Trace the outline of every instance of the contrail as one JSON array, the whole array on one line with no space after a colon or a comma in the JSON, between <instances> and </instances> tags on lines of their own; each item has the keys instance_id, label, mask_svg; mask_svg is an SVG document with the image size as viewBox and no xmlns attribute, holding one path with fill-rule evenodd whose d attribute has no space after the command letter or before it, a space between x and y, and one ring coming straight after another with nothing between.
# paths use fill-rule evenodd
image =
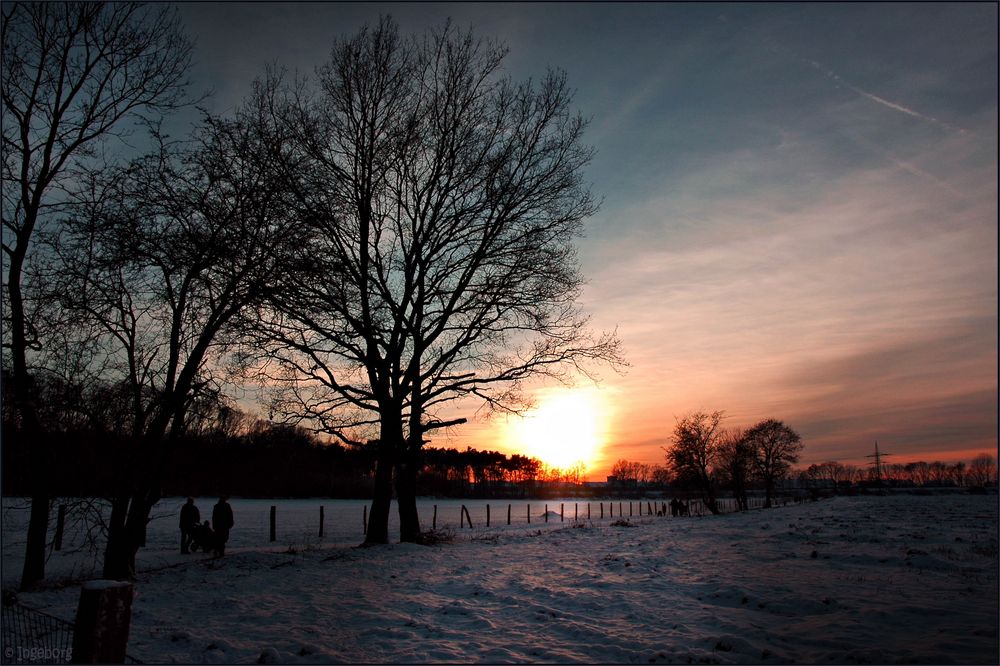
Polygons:
<instances>
[{"instance_id":1,"label":"contrail","mask_svg":"<svg viewBox=\"0 0 1000 666\"><path fill-rule=\"evenodd\" d=\"M862 89L846 81L836 73L813 60L801 58L803 62L807 63L842 85L856 93L874 102L886 107L926 121L951 131L956 131L962 134L969 134L968 130L950 124L907 107L885 99Z\"/></svg>"},{"instance_id":2,"label":"contrail","mask_svg":"<svg viewBox=\"0 0 1000 666\"><path fill-rule=\"evenodd\" d=\"M959 190L936 176L917 167L911 163L896 158L889 154L884 156L899 168L913 175L927 179L956 196L964 199L968 197L966 193Z\"/></svg>"}]
</instances>

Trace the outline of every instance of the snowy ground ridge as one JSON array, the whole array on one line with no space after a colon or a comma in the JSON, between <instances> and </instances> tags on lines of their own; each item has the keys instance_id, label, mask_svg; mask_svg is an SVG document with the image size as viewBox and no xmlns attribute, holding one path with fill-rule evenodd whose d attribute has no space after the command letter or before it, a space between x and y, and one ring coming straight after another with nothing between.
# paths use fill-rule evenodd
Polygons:
<instances>
[{"instance_id":1,"label":"snowy ground ridge","mask_svg":"<svg viewBox=\"0 0 1000 666\"><path fill-rule=\"evenodd\" d=\"M197 558L179 566L140 573L129 652L146 662L418 663L465 662L518 663L998 663L997 512L995 497L845 497L773 510L695 519L632 518L630 527L606 523L515 531L467 531L452 543L433 546L398 544L375 547L242 548L217 561ZM65 587L24 595L24 602L64 617L72 616L77 590Z\"/></svg>"}]
</instances>

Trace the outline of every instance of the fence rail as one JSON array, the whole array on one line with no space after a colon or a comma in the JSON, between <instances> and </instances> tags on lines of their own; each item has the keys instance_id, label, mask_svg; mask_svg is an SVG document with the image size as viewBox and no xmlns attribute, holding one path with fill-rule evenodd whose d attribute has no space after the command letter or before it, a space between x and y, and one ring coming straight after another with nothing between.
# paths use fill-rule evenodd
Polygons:
<instances>
[{"instance_id":1,"label":"fence rail","mask_svg":"<svg viewBox=\"0 0 1000 666\"><path fill-rule=\"evenodd\" d=\"M454 504L441 507L437 504L426 506L420 521L428 521L431 529L436 530L440 526L461 529L469 528L473 529L523 525L542 525L550 523L618 521L630 518L695 516L703 516L711 513L702 498L682 497L675 498L679 504L675 509L665 498L625 499L548 504L543 501L525 503L504 501L480 503L476 505ZM261 521L256 530L251 529L257 538L275 542L282 516L275 505L271 505L268 511L258 511ZM734 498L720 498L716 500L717 513L737 513L742 511ZM774 507L805 501L805 497L797 495L781 495L771 498ZM747 498L747 510L764 509L766 502L764 497L751 496ZM368 504L361 504L360 534L367 534L368 520ZM324 506L318 505L319 538L324 539ZM263 516L267 516L267 531L263 527ZM315 535L315 526L310 533Z\"/></svg>"},{"instance_id":2,"label":"fence rail","mask_svg":"<svg viewBox=\"0 0 1000 666\"><path fill-rule=\"evenodd\" d=\"M526 502L521 524L527 525L538 524L614 520L622 521L628 518L702 516L711 513L704 501L696 498L679 500L676 509L670 503L661 499L651 500L626 500L562 503L552 504ZM503 519L496 521L491 520L493 513L491 504L480 505L478 511L471 513L464 503L458 507L459 514L458 529L504 526ZM725 498L716 500L717 513L737 513L741 511L734 499ZM506 525L519 524L511 519L514 503L500 502L497 506L502 517L506 506ZM800 502L805 498L782 496L772 498L772 506L777 507ZM748 500L748 510L765 509L765 498L751 496ZM434 504L433 509L432 529L438 529L438 505Z\"/></svg>"}]
</instances>

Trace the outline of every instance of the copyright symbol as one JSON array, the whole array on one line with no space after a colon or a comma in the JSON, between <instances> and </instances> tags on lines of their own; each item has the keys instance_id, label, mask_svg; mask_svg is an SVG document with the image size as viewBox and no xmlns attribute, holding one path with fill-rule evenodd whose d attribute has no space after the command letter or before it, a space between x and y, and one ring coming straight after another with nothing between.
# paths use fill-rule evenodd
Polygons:
<instances>
[{"instance_id":1,"label":"copyright symbol","mask_svg":"<svg viewBox=\"0 0 1000 666\"><path fill-rule=\"evenodd\" d=\"M4 654L5 658L10 659L14 656L14 652L13 648L7 646L4 650Z\"/></svg>"}]
</instances>

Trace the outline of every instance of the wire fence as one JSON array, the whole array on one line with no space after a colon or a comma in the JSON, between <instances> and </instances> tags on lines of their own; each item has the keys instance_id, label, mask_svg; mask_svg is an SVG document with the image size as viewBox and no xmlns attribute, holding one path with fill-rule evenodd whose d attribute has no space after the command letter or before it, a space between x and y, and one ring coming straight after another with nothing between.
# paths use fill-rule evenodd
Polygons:
<instances>
[{"instance_id":1,"label":"wire fence","mask_svg":"<svg viewBox=\"0 0 1000 666\"><path fill-rule=\"evenodd\" d=\"M448 507L439 517L438 506L433 504L430 525L433 530L440 526L464 528L498 527L524 525L535 527L553 523L565 523L615 521L627 520L632 518L705 516L712 513L702 498L687 498L668 501L657 499L574 502L530 502L522 504L506 503L483 503ZM716 512L721 513L736 513L742 510L734 499L716 499ZM772 497L771 506L776 507L804 501L805 497L789 496ZM762 497L748 497L746 510L766 509L766 500Z\"/></svg>"},{"instance_id":2,"label":"wire fence","mask_svg":"<svg viewBox=\"0 0 1000 666\"><path fill-rule=\"evenodd\" d=\"M0 651L0 664L67 664L72 662L72 652L75 627L74 623L38 610L21 605L13 595L5 595L0 616L2 653ZM124 660L126 664L143 664L141 660L127 654Z\"/></svg>"},{"instance_id":3,"label":"wire fence","mask_svg":"<svg viewBox=\"0 0 1000 666\"><path fill-rule=\"evenodd\" d=\"M2 609L2 664L62 664L71 662L74 624L70 622L43 612L28 608L5 598Z\"/></svg>"}]
</instances>

